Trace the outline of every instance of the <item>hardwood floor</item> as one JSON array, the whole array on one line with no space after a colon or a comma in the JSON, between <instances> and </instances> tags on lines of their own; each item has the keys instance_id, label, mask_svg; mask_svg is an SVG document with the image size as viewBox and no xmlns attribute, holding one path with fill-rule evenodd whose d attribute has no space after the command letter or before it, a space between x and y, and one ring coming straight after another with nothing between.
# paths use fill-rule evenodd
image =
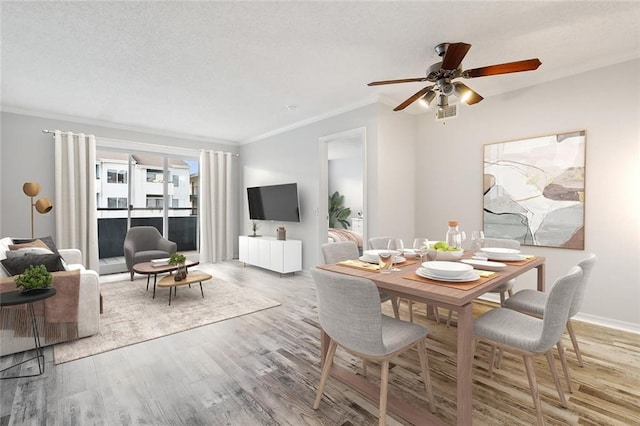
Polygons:
<instances>
[{"instance_id":1,"label":"hardwood floor","mask_svg":"<svg viewBox=\"0 0 640 426\"><path fill-rule=\"evenodd\" d=\"M329 379L319 411L311 409L319 380L319 333L314 289L312 279L303 275L283 276L233 262L215 264L216 276L280 301L282 306L56 366L52 364L52 349L46 349L46 373L38 378L0 381L0 425L132 425L368 425L377 423L377 407L334 379ZM571 349L567 351L574 392L567 395L568 409L561 408L544 356L536 360L536 370L547 425L623 425L640 424L640 336L576 322L575 326L586 366L580 368ZM474 425L527 425L535 423L535 414L522 359L506 352L501 368L490 379L487 374L488 349L479 344L474 365ZM430 330L427 346L438 416L448 424L455 424L455 328L426 320L424 307L417 306L413 317ZM419 365L416 351L412 351L395 362L390 372L390 393L402 396L413 404L425 404L424 388L419 380ZM360 361L338 349L337 363L356 372L362 371ZM2 368L22 358L24 354L1 358ZM481 302L474 305L474 316L493 306ZM376 381L380 370L370 364L368 378ZM387 419L389 425L405 424L391 415ZM403 304L402 317L408 318L407 306ZM385 307L386 313L392 315L391 306ZM572 348L566 336L565 347Z\"/></svg>"}]
</instances>

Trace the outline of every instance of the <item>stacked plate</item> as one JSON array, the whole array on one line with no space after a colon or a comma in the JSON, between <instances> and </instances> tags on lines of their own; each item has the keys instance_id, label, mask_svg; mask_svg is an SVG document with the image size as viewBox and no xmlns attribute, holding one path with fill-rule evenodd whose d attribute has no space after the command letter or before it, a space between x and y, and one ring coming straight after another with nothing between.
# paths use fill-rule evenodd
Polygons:
<instances>
[{"instance_id":1,"label":"stacked plate","mask_svg":"<svg viewBox=\"0 0 640 426\"><path fill-rule=\"evenodd\" d=\"M442 261L424 262L421 268L416 269L416 274L425 278L442 281L451 282L469 282L478 280L480 277L478 273L473 270L473 266L465 263Z\"/></svg>"},{"instance_id":2,"label":"stacked plate","mask_svg":"<svg viewBox=\"0 0 640 426\"><path fill-rule=\"evenodd\" d=\"M381 252L389 252L389 250L365 250L359 260L370 263L374 263L376 264L379 262L378 253ZM401 263L406 261L406 258L400 256L400 252L395 250L390 250L394 254L393 263Z\"/></svg>"},{"instance_id":3,"label":"stacked plate","mask_svg":"<svg viewBox=\"0 0 640 426\"><path fill-rule=\"evenodd\" d=\"M520 250L515 249L503 248L488 248L483 248L477 253L480 255L486 257L491 260L504 261L515 261L524 260L526 257L520 254Z\"/></svg>"}]
</instances>

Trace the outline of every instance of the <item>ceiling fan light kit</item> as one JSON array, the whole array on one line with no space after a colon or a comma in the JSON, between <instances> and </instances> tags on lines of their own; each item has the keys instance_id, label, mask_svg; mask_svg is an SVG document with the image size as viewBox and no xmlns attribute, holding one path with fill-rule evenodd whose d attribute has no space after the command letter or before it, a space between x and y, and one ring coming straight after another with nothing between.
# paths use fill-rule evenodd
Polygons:
<instances>
[{"instance_id":1,"label":"ceiling fan light kit","mask_svg":"<svg viewBox=\"0 0 640 426\"><path fill-rule=\"evenodd\" d=\"M475 104L483 100L482 96L462 82L452 82L459 77L467 79L495 75L536 70L541 64L540 60L536 58L482 67L463 71L461 67L462 61L470 49L472 44L458 42L460 43L440 43L435 48L436 53L443 58L441 62L431 65L426 71L426 77L371 82L367 86L372 86L401 83L428 81L435 84L423 88L396 107L393 111L399 111L419 100L422 105L428 107L439 91L437 104L440 110L448 106L448 96L455 95L463 102L469 105Z\"/></svg>"}]
</instances>

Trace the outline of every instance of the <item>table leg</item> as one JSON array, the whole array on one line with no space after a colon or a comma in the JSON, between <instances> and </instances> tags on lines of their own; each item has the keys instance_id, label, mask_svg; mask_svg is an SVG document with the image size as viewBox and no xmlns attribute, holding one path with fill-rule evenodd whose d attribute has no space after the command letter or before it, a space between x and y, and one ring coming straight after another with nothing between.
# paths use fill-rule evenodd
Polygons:
<instances>
[{"instance_id":1,"label":"table leg","mask_svg":"<svg viewBox=\"0 0 640 426\"><path fill-rule=\"evenodd\" d=\"M147 274L147 282L146 291L148 291L150 280L150 274Z\"/></svg>"},{"instance_id":2,"label":"table leg","mask_svg":"<svg viewBox=\"0 0 640 426\"><path fill-rule=\"evenodd\" d=\"M34 311L32 302L27 304L27 309L32 322L32 329L34 337L35 350L36 356L27 359L23 361L10 366L1 370L0 369L0 373L23 364L29 361L36 359L38 360L38 374L21 375L6 377L0 377L0 379L7 379L24 378L37 376L42 375L45 371L45 362L43 350L41 346L40 338L38 330Z\"/></svg>"},{"instance_id":3,"label":"table leg","mask_svg":"<svg viewBox=\"0 0 640 426\"><path fill-rule=\"evenodd\" d=\"M472 421L472 371L474 355L472 351L474 346L473 343L473 327L472 304L470 303L461 308L458 312L457 349L457 425L471 425Z\"/></svg>"},{"instance_id":4,"label":"table leg","mask_svg":"<svg viewBox=\"0 0 640 426\"><path fill-rule=\"evenodd\" d=\"M169 287L169 307L171 304L172 292L172 287ZM173 287L174 290L176 288L174 287Z\"/></svg>"},{"instance_id":5,"label":"table leg","mask_svg":"<svg viewBox=\"0 0 640 426\"><path fill-rule=\"evenodd\" d=\"M154 274L154 278L153 293L153 299L155 299L156 284L157 278L157 274Z\"/></svg>"},{"instance_id":6,"label":"table leg","mask_svg":"<svg viewBox=\"0 0 640 426\"><path fill-rule=\"evenodd\" d=\"M202 282L200 282L200 286L202 297L203 299L204 297L204 295L202 286Z\"/></svg>"},{"instance_id":7,"label":"table leg","mask_svg":"<svg viewBox=\"0 0 640 426\"><path fill-rule=\"evenodd\" d=\"M541 292L545 292L545 264L543 263L536 267L537 271L537 290Z\"/></svg>"}]
</instances>

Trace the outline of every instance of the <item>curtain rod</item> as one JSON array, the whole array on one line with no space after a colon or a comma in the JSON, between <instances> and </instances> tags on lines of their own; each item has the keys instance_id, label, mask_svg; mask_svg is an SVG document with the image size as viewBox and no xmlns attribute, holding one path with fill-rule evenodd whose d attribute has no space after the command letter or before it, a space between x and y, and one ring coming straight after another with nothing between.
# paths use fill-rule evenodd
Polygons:
<instances>
[{"instance_id":1,"label":"curtain rod","mask_svg":"<svg viewBox=\"0 0 640 426\"><path fill-rule=\"evenodd\" d=\"M240 157L240 154L236 153L227 152L221 151L214 151L215 153L230 154L236 157ZM42 129L42 133L53 134L51 135L55 134L55 131L50 130L46 129ZM71 132L62 132L65 133L71 133L74 135L79 135L79 134Z\"/></svg>"}]
</instances>

